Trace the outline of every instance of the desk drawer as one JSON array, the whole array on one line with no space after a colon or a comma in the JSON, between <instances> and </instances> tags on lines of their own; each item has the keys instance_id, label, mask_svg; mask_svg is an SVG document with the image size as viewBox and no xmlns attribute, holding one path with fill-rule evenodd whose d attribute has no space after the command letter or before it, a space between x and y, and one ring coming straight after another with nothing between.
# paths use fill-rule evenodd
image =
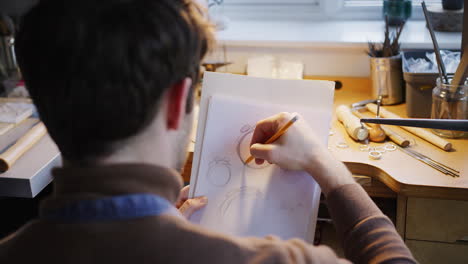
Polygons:
<instances>
[{"instance_id":1,"label":"desk drawer","mask_svg":"<svg viewBox=\"0 0 468 264\"><path fill-rule=\"evenodd\" d=\"M407 240L406 243L408 247L411 251L413 255L419 263L426 264L441 264L445 263L456 264L464 264L468 263L468 244L458 244L442 243L425 241Z\"/></svg>"},{"instance_id":2,"label":"desk drawer","mask_svg":"<svg viewBox=\"0 0 468 264\"><path fill-rule=\"evenodd\" d=\"M463 241L468 242L468 201L441 200L435 199L412 198L408 198L407 211L406 238L409 239L435 241L453 243Z\"/></svg>"}]
</instances>

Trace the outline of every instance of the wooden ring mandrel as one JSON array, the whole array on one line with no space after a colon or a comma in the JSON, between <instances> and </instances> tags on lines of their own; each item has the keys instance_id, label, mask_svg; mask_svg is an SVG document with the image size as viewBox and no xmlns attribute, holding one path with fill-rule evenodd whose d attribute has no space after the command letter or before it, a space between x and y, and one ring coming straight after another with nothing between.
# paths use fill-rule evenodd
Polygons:
<instances>
[{"instance_id":1,"label":"wooden ring mandrel","mask_svg":"<svg viewBox=\"0 0 468 264\"><path fill-rule=\"evenodd\" d=\"M47 132L45 125L41 122L40 122L34 126L15 143L5 151L0 154L0 172L6 172L19 158L39 141Z\"/></svg>"},{"instance_id":2,"label":"wooden ring mandrel","mask_svg":"<svg viewBox=\"0 0 468 264\"><path fill-rule=\"evenodd\" d=\"M446 151L448 151L452 149L452 144L449 142L424 129L420 128L410 127L400 127L416 135L442 149ZM380 109L380 113L381 117L386 118L401 118L401 117L381 107ZM366 106L369 111L375 114L376 114L377 110L377 105L375 104L367 104Z\"/></svg>"},{"instance_id":3,"label":"wooden ring mandrel","mask_svg":"<svg viewBox=\"0 0 468 264\"><path fill-rule=\"evenodd\" d=\"M354 140L361 141L367 139L369 135L369 132L367 128L362 125L359 119L352 113L350 108L345 105L341 105L336 108L336 114L339 121L344 125L345 129L352 139L353 138Z\"/></svg>"},{"instance_id":4,"label":"wooden ring mandrel","mask_svg":"<svg viewBox=\"0 0 468 264\"><path fill-rule=\"evenodd\" d=\"M406 138L397 133L393 130L389 128L390 127L384 125L380 125L380 128L384 131L386 136L390 138L391 140L397 144L402 147L406 147L410 145L410 141ZM360 119L365 118L365 117L359 110L355 110L351 112L358 117ZM375 142L382 142L380 141L373 141ZM369 139L373 142L372 138ZM369 124L365 124L369 126L371 125Z\"/></svg>"}]
</instances>

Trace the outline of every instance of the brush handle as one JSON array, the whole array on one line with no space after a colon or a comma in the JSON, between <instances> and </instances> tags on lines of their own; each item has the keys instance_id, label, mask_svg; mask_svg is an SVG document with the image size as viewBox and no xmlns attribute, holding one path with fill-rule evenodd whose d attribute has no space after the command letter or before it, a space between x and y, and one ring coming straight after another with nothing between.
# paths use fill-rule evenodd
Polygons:
<instances>
[{"instance_id":1,"label":"brush handle","mask_svg":"<svg viewBox=\"0 0 468 264\"><path fill-rule=\"evenodd\" d=\"M425 3L424 1L421 3L423 11L430 34L433 43L434 49L435 54L438 66L439 74L442 82L448 83L448 80L445 66L441 57L440 50L432 25L429 19L428 14L427 8Z\"/></svg>"},{"instance_id":2,"label":"brush handle","mask_svg":"<svg viewBox=\"0 0 468 264\"><path fill-rule=\"evenodd\" d=\"M464 84L467 77L468 71L468 46L463 49L467 52L464 52L458 67L452 80L451 86L452 84L454 87L452 92L455 92L456 88L459 86Z\"/></svg>"}]
</instances>

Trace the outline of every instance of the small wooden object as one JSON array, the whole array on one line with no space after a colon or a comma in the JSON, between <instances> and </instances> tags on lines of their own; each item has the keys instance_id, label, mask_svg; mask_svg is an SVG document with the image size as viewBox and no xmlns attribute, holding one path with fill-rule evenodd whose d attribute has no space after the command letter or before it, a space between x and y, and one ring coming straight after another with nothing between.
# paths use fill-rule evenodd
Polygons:
<instances>
[{"instance_id":1,"label":"small wooden object","mask_svg":"<svg viewBox=\"0 0 468 264\"><path fill-rule=\"evenodd\" d=\"M385 131L382 129L380 125L376 124L370 124L371 129L369 131L369 139L373 142L381 142L385 141L386 137Z\"/></svg>"},{"instance_id":2,"label":"small wooden object","mask_svg":"<svg viewBox=\"0 0 468 264\"><path fill-rule=\"evenodd\" d=\"M386 136L390 138L393 142L402 147L406 147L410 145L410 141L393 130L389 128L390 127L384 125L380 125L380 127L384 132ZM360 119L361 119L366 117L360 112L356 110L352 112L354 113L353 114ZM371 137L370 140L372 140ZM370 124L365 124L368 125Z\"/></svg>"},{"instance_id":3,"label":"small wooden object","mask_svg":"<svg viewBox=\"0 0 468 264\"><path fill-rule=\"evenodd\" d=\"M19 158L40 140L47 132L44 123L40 122L32 128L13 145L4 152L0 154L0 172L6 172Z\"/></svg>"},{"instance_id":4,"label":"small wooden object","mask_svg":"<svg viewBox=\"0 0 468 264\"><path fill-rule=\"evenodd\" d=\"M367 128L363 126L358 118L352 113L350 108L345 105L341 105L337 107L336 112L337 117L340 122L344 125L345 129L349 135L349 136L355 140L359 141L367 139L369 135L369 132Z\"/></svg>"},{"instance_id":5,"label":"small wooden object","mask_svg":"<svg viewBox=\"0 0 468 264\"><path fill-rule=\"evenodd\" d=\"M446 151L448 151L452 149L452 144L449 142L426 130L421 128L409 127L401 127L404 129L418 136L440 148ZM381 117L386 118L401 118L401 117L381 107L380 109L380 113ZM367 104L366 106L369 111L373 113L377 113L377 105L375 104Z\"/></svg>"}]
</instances>

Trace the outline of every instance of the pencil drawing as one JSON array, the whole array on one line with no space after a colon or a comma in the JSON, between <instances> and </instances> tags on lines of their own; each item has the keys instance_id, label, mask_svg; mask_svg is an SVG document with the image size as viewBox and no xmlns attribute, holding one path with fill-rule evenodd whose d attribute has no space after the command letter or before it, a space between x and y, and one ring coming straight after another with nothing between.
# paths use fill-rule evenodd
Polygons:
<instances>
[{"instance_id":1,"label":"pencil drawing","mask_svg":"<svg viewBox=\"0 0 468 264\"><path fill-rule=\"evenodd\" d=\"M295 209L295 206L292 206L285 201L281 201L280 205L279 203L279 208L277 208L281 211L286 211L288 213L294 213Z\"/></svg>"},{"instance_id":2,"label":"pencil drawing","mask_svg":"<svg viewBox=\"0 0 468 264\"><path fill-rule=\"evenodd\" d=\"M246 133L253 132L254 128L248 124L247 124L243 126L242 126L240 130L240 132L244 134Z\"/></svg>"},{"instance_id":3,"label":"pencil drawing","mask_svg":"<svg viewBox=\"0 0 468 264\"><path fill-rule=\"evenodd\" d=\"M224 200L219 206L218 210L221 217L225 217L234 206L237 205L241 208L250 201L264 198L264 194L261 191L254 187L242 186L244 187L237 188L228 192L225 196Z\"/></svg>"},{"instance_id":4,"label":"pencil drawing","mask_svg":"<svg viewBox=\"0 0 468 264\"><path fill-rule=\"evenodd\" d=\"M288 201L284 200L280 202L278 207L277 208L278 211L285 211L292 214L293 213L299 208L303 208L305 206L303 201L299 201L293 202L295 201Z\"/></svg>"},{"instance_id":5,"label":"pencil drawing","mask_svg":"<svg viewBox=\"0 0 468 264\"><path fill-rule=\"evenodd\" d=\"M232 174L231 169L231 165L229 159L224 157L216 157L214 160L209 163L209 167L207 175L207 177L210 183L215 186L220 187L224 186L228 184L231 178Z\"/></svg>"}]
</instances>

